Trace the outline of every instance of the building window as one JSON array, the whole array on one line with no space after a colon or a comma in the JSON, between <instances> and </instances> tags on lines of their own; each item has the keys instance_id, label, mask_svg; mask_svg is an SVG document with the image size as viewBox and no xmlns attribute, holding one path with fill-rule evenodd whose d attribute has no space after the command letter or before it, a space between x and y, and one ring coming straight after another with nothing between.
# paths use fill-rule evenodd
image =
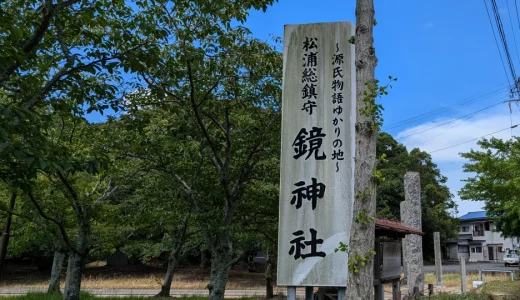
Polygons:
<instances>
[{"instance_id":1,"label":"building window","mask_svg":"<svg viewBox=\"0 0 520 300\"><path fill-rule=\"evenodd\" d=\"M487 222L485 224L485 231L490 231L490 224L491 223Z\"/></svg>"},{"instance_id":2,"label":"building window","mask_svg":"<svg viewBox=\"0 0 520 300\"><path fill-rule=\"evenodd\" d=\"M460 246L459 244L458 249L458 253L469 253L469 246Z\"/></svg>"},{"instance_id":3,"label":"building window","mask_svg":"<svg viewBox=\"0 0 520 300\"><path fill-rule=\"evenodd\" d=\"M461 232L468 232L468 227L466 226L462 226L461 228Z\"/></svg>"},{"instance_id":4,"label":"building window","mask_svg":"<svg viewBox=\"0 0 520 300\"><path fill-rule=\"evenodd\" d=\"M482 247L475 247L476 253L482 253Z\"/></svg>"},{"instance_id":5,"label":"building window","mask_svg":"<svg viewBox=\"0 0 520 300\"><path fill-rule=\"evenodd\" d=\"M498 252L505 252L504 248L502 247L498 247Z\"/></svg>"}]
</instances>

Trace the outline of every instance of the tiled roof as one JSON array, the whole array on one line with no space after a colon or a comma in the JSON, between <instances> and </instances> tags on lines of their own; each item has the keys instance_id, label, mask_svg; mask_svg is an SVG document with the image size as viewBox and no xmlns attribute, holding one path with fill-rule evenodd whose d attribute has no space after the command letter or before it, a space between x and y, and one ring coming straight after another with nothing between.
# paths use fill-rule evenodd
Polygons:
<instances>
[{"instance_id":1,"label":"tiled roof","mask_svg":"<svg viewBox=\"0 0 520 300\"><path fill-rule=\"evenodd\" d=\"M479 211L475 212L470 212L464 215L459 218L461 220L465 220L480 219L487 218L487 216L486 211Z\"/></svg>"},{"instance_id":2,"label":"tiled roof","mask_svg":"<svg viewBox=\"0 0 520 300\"><path fill-rule=\"evenodd\" d=\"M379 228L397 232L405 233L406 234L414 234L423 235L424 233L420 231L407 227L400 221L396 221L385 219L376 219L375 224L376 222L376 227Z\"/></svg>"}]
</instances>

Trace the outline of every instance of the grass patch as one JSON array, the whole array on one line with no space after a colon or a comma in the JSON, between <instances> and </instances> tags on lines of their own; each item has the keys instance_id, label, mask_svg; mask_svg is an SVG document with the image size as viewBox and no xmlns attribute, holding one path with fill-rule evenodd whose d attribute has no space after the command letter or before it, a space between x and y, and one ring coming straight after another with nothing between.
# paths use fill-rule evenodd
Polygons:
<instances>
[{"instance_id":1,"label":"grass patch","mask_svg":"<svg viewBox=\"0 0 520 300\"><path fill-rule=\"evenodd\" d=\"M514 281L499 281L491 282L487 283L481 288L482 292L494 294L501 294L516 295L519 297L516 299L520 299L520 281L516 280Z\"/></svg>"},{"instance_id":2,"label":"grass patch","mask_svg":"<svg viewBox=\"0 0 520 300\"><path fill-rule=\"evenodd\" d=\"M494 299L489 296L489 295L481 293L473 292L469 292L471 293L463 294L465 295L446 293L440 293L430 297L424 296L426 297L422 297L419 299L425 299L446 300L489 300Z\"/></svg>"},{"instance_id":3,"label":"grass patch","mask_svg":"<svg viewBox=\"0 0 520 300\"><path fill-rule=\"evenodd\" d=\"M449 289L453 289L459 291L461 284L460 274L456 273L447 273L442 275L443 282L443 286ZM505 282L510 281L510 275L502 273L498 273L494 274L484 274L483 276L484 282L488 283L501 282ZM478 273L468 273L466 277L466 285L468 291L472 289L472 282L478 280ZM429 284L436 284L436 279L434 273L425 273L425 285Z\"/></svg>"},{"instance_id":4,"label":"grass patch","mask_svg":"<svg viewBox=\"0 0 520 300\"><path fill-rule=\"evenodd\" d=\"M421 299L453 300L493 300L497 299L508 300L516 300L520 299L520 281L495 280L495 281L486 282L482 287L476 290L471 291L464 295L452 293L439 293L434 296L430 297L422 297Z\"/></svg>"}]
</instances>

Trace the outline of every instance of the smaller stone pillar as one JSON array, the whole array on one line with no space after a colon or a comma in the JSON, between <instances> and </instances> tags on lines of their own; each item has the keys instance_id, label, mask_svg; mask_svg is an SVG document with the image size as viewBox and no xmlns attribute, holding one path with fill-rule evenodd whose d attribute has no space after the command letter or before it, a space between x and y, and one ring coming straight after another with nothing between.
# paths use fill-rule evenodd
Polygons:
<instances>
[{"instance_id":1,"label":"smaller stone pillar","mask_svg":"<svg viewBox=\"0 0 520 300\"><path fill-rule=\"evenodd\" d=\"M438 287L442 286L442 260L440 242L440 233L438 232L434 232L434 243L435 263L436 283Z\"/></svg>"},{"instance_id":2,"label":"smaller stone pillar","mask_svg":"<svg viewBox=\"0 0 520 300\"><path fill-rule=\"evenodd\" d=\"M461 290L462 294L466 293L467 291L467 283L466 274L465 257L460 256L462 257L458 258L460 259L460 263L461 281Z\"/></svg>"}]
</instances>

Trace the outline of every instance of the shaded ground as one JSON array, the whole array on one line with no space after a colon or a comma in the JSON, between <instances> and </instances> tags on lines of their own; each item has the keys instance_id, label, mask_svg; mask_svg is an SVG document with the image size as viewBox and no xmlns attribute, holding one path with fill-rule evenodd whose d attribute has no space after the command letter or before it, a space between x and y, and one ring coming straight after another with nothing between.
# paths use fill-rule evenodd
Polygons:
<instances>
[{"instance_id":1,"label":"shaded ground","mask_svg":"<svg viewBox=\"0 0 520 300\"><path fill-rule=\"evenodd\" d=\"M165 270L161 268L142 265L138 266L112 267L105 266L87 267L84 273L82 286L85 288L130 288L153 289L160 288ZM50 275L50 270L44 271L38 271L36 267L32 264L9 264L6 268L0 287L37 287L42 288L47 286ZM197 266L186 266L181 268L176 272L172 285L172 289L205 289L209 279L209 269L202 269ZM253 273L246 270L241 270L233 269L230 273L227 289L264 289L265 281L263 273Z\"/></svg>"}]
</instances>

